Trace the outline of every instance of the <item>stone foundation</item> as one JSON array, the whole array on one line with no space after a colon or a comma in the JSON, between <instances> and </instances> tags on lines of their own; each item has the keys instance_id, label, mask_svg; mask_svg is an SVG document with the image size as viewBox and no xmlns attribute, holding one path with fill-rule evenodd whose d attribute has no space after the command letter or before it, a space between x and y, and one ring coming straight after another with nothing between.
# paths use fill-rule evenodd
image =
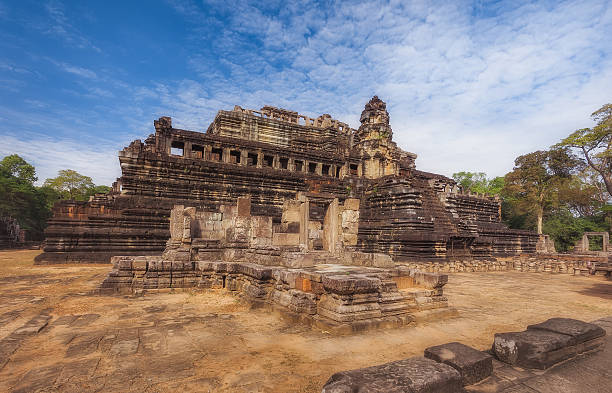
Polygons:
<instances>
[{"instance_id":1,"label":"stone foundation","mask_svg":"<svg viewBox=\"0 0 612 393\"><path fill-rule=\"evenodd\" d=\"M421 272L403 267L392 269L324 264L301 268L290 268L279 266L267 266L248 262L174 261L164 260L160 257L136 257L122 256L112 258L113 269L101 285L101 294L138 294L170 289L202 288L211 289L225 289L241 295L247 300L256 304L267 305L320 328L340 333L344 333L371 328L397 327L414 321L419 312L448 308L448 300L443 294L443 287L447 281L447 275Z\"/></svg>"}]
</instances>

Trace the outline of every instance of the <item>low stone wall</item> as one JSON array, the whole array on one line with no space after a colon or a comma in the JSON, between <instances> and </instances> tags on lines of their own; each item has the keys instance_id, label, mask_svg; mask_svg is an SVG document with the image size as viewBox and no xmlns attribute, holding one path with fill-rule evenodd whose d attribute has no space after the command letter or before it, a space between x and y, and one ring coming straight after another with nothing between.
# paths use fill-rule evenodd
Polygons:
<instances>
[{"instance_id":1,"label":"low stone wall","mask_svg":"<svg viewBox=\"0 0 612 393\"><path fill-rule=\"evenodd\" d=\"M141 293L145 291L190 288L222 288L242 294L249 301L269 305L322 328L342 333L371 328L400 326L414 321L417 314L429 310L449 308L447 299L442 293L448 278L445 274L427 273L403 267L390 269L358 266L348 266L328 264L299 268L290 268L279 266L267 266L246 262L170 261L157 257L135 257L124 256L112 258L113 268L99 289L103 294L124 293Z\"/></svg>"},{"instance_id":2,"label":"low stone wall","mask_svg":"<svg viewBox=\"0 0 612 393\"><path fill-rule=\"evenodd\" d=\"M462 393L467 391L498 392L496 391L515 392L527 390L505 389L496 373L502 375L513 366L542 370L600 348L604 345L606 332L603 328L597 325L567 318L552 318L542 323L528 326L527 331L495 334L494 343L491 353L480 351L460 343L454 342L427 348L424 352L424 357L414 357L372 367L339 372L331 376L322 389L322 393L368 392L373 393L401 393L405 392L418 393ZM499 364L493 365L494 357L507 365ZM474 390L468 386L479 383Z\"/></svg>"},{"instance_id":3,"label":"low stone wall","mask_svg":"<svg viewBox=\"0 0 612 393\"><path fill-rule=\"evenodd\" d=\"M589 274L589 267L596 263L604 263L608 261L607 257L592 255L552 254L526 254L511 257L481 260L462 260L438 262L430 261L425 262L415 261L404 261L399 263L403 266L429 272L439 272L443 273L462 272L510 271L531 272L542 272L563 274L584 275Z\"/></svg>"}]
</instances>

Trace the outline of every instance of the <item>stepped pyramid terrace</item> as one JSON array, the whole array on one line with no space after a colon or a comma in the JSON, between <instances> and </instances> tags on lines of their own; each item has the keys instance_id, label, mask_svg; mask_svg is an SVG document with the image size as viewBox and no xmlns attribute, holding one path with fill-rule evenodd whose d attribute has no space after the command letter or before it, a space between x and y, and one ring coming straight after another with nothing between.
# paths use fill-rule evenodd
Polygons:
<instances>
[{"instance_id":1,"label":"stepped pyramid terrace","mask_svg":"<svg viewBox=\"0 0 612 393\"><path fill-rule=\"evenodd\" d=\"M535 252L538 236L529 231L510 230L500 222L500 201L496 198L464 192L451 178L418 170L415 165L416 154L401 150L395 142L385 102L375 96L364 106L358 130L325 114L314 119L293 111L267 106L258 111L234 107L232 111L220 110L205 133L172 128L172 118L162 117L154 122L155 132L142 141L137 139L119 153L122 176L114 183L111 193L97 195L87 202L63 201L56 204L46 235L44 251L37 259L37 263L107 262L116 255L161 255L170 236L169 225L170 212L175 204L217 214L222 205L235 205L238 197L249 197L252 215L269 217L276 232L269 247L300 246L308 250L335 254L336 250L387 254L396 262L471 260L510 256ZM283 206L299 197L309 202L301 226L283 218ZM347 203L354 208L334 214Z\"/></svg>"}]
</instances>

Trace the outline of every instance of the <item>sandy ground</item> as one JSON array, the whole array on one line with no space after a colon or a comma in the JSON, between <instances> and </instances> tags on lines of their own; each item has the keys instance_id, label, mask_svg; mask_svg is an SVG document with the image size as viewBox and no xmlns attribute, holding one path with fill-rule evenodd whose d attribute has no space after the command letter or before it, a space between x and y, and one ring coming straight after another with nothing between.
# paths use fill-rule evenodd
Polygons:
<instances>
[{"instance_id":1,"label":"sandy ground","mask_svg":"<svg viewBox=\"0 0 612 393\"><path fill-rule=\"evenodd\" d=\"M99 296L91 295L110 269L110 265L79 265L33 266L33 259L39 251L0 251L0 391L131 392L318 392L330 375L337 371L379 364L421 354L426 347L456 340L484 350L491 345L494 332L521 330L529 324L540 322L550 317L570 317L589 321L612 315L612 282L600 278L516 272L460 273L450 275L445 291L451 305L459 311L459 317L391 330L378 330L346 336L338 336L289 323L277 314L250 308L236 297L222 290L211 290L147 295L143 297ZM36 325L41 318L48 318L48 324L38 331L43 324Z\"/></svg>"}]
</instances>

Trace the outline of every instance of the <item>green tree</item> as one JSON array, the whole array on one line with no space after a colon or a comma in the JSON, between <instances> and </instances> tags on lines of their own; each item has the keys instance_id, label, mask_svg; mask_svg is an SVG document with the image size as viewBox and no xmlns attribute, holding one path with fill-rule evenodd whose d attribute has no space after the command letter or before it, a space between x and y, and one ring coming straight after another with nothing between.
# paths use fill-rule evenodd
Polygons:
<instances>
[{"instance_id":1,"label":"green tree","mask_svg":"<svg viewBox=\"0 0 612 393\"><path fill-rule=\"evenodd\" d=\"M91 196L95 195L96 194L105 194L111 191L111 187L104 185L95 185L95 186L87 190L86 194L85 195L87 199Z\"/></svg>"},{"instance_id":2,"label":"green tree","mask_svg":"<svg viewBox=\"0 0 612 393\"><path fill-rule=\"evenodd\" d=\"M604 219L603 215L599 215L587 217L577 217L570 211L563 206L548 217L544 223L543 228L544 233L549 234L554 241L557 251L564 252L571 250L579 239L581 238L584 232L596 231L595 232L610 230Z\"/></svg>"},{"instance_id":3,"label":"green tree","mask_svg":"<svg viewBox=\"0 0 612 393\"><path fill-rule=\"evenodd\" d=\"M543 219L545 212L558 204L559 188L571 178L572 173L576 170L581 162L567 149L560 148L547 151L538 151L521 156L516 159L514 170L505 176L505 182L504 193L518 214L526 214L535 217L537 234L542 234Z\"/></svg>"},{"instance_id":4,"label":"green tree","mask_svg":"<svg viewBox=\"0 0 612 393\"><path fill-rule=\"evenodd\" d=\"M95 185L90 177L82 175L75 171L70 169L60 170L57 177L46 179L44 185L56 191L60 195L62 199L80 200L83 201L89 198L91 190L95 188Z\"/></svg>"},{"instance_id":5,"label":"green tree","mask_svg":"<svg viewBox=\"0 0 612 393\"><path fill-rule=\"evenodd\" d=\"M606 104L596 111L592 113L591 117L597 124L591 128L585 128L577 130L561 141L557 146L574 148L581 152L588 165L600 175L604 183L609 196L612 196L612 104Z\"/></svg>"},{"instance_id":6,"label":"green tree","mask_svg":"<svg viewBox=\"0 0 612 393\"><path fill-rule=\"evenodd\" d=\"M18 155L15 154L4 157L0 163L0 173L5 177L12 177L20 182L25 183L32 184L38 180L35 174L35 168Z\"/></svg>"},{"instance_id":7,"label":"green tree","mask_svg":"<svg viewBox=\"0 0 612 393\"><path fill-rule=\"evenodd\" d=\"M499 195L504 186L504 177L497 177L490 179L487 178L486 173L482 172L470 172L462 171L452 175L453 179L465 190L468 190L473 192L491 195Z\"/></svg>"},{"instance_id":8,"label":"green tree","mask_svg":"<svg viewBox=\"0 0 612 393\"><path fill-rule=\"evenodd\" d=\"M22 228L28 230L29 237L32 239L41 239L47 221L51 214L47 203L46 194L41 191L32 183L37 180L35 173L35 168L17 155L11 155L3 158L0 162L0 216L8 216L16 218Z\"/></svg>"}]
</instances>

